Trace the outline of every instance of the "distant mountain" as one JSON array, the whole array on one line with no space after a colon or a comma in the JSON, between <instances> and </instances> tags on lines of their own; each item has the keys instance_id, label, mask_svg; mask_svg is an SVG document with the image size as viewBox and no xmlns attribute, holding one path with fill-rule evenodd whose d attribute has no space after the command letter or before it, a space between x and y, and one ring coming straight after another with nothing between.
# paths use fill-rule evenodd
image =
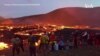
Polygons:
<instances>
[{"instance_id":1,"label":"distant mountain","mask_svg":"<svg viewBox=\"0 0 100 56\"><path fill-rule=\"evenodd\" d=\"M45 14L37 15L28 16L17 18L4 20L4 21L0 23L2 24L38 24L36 23L45 24L57 24L61 25L59 24L71 26L76 25L84 25L95 26L99 26L100 28L100 7L91 8L87 8L75 7L66 7L68 8L63 8L57 9L51 12Z\"/></svg>"},{"instance_id":2,"label":"distant mountain","mask_svg":"<svg viewBox=\"0 0 100 56\"><path fill-rule=\"evenodd\" d=\"M0 16L0 22L1 22L6 18L4 18Z\"/></svg>"}]
</instances>

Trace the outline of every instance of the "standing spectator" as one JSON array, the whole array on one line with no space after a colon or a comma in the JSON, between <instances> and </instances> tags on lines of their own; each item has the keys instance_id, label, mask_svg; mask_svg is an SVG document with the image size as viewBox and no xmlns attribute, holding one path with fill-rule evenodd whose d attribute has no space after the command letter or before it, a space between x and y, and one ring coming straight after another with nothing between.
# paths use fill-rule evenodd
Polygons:
<instances>
[{"instance_id":1,"label":"standing spectator","mask_svg":"<svg viewBox=\"0 0 100 56\"><path fill-rule=\"evenodd\" d=\"M84 32L82 36L83 47L84 46L86 46L87 48L89 36L88 32Z\"/></svg>"},{"instance_id":2,"label":"standing spectator","mask_svg":"<svg viewBox=\"0 0 100 56\"><path fill-rule=\"evenodd\" d=\"M72 36L74 36L73 39L74 44L74 48L78 48L78 37L76 33L75 35Z\"/></svg>"},{"instance_id":3,"label":"standing spectator","mask_svg":"<svg viewBox=\"0 0 100 56\"><path fill-rule=\"evenodd\" d=\"M49 39L50 39L50 42L56 41L56 37L54 33L55 32L52 32Z\"/></svg>"},{"instance_id":4,"label":"standing spectator","mask_svg":"<svg viewBox=\"0 0 100 56\"><path fill-rule=\"evenodd\" d=\"M30 37L28 38L29 48L30 56L34 56L32 55L36 56L36 45L35 47L36 40L35 36L32 35L32 33L30 33Z\"/></svg>"},{"instance_id":5,"label":"standing spectator","mask_svg":"<svg viewBox=\"0 0 100 56\"><path fill-rule=\"evenodd\" d=\"M65 45L63 41L64 40L60 40L58 43L59 47L59 50L64 50L65 49Z\"/></svg>"},{"instance_id":6,"label":"standing spectator","mask_svg":"<svg viewBox=\"0 0 100 56\"><path fill-rule=\"evenodd\" d=\"M74 40L71 39L67 40L67 43L68 49L72 49L73 47L73 41Z\"/></svg>"},{"instance_id":7,"label":"standing spectator","mask_svg":"<svg viewBox=\"0 0 100 56\"><path fill-rule=\"evenodd\" d=\"M57 47L59 47L57 42L55 40L54 45L54 50L57 51L60 49Z\"/></svg>"},{"instance_id":8,"label":"standing spectator","mask_svg":"<svg viewBox=\"0 0 100 56\"><path fill-rule=\"evenodd\" d=\"M54 51L55 50L54 45L55 47L55 43L53 41L51 44L51 51Z\"/></svg>"},{"instance_id":9,"label":"standing spectator","mask_svg":"<svg viewBox=\"0 0 100 56\"><path fill-rule=\"evenodd\" d=\"M93 46L94 38L94 33L92 32L89 33L88 44L89 46Z\"/></svg>"},{"instance_id":10,"label":"standing spectator","mask_svg":"<svg viewBox=\"0 0 100 56\"><path fill-rule=\"evenodd\" d=\"M51 50L54 50L54 41L56 41L56 37L53 31L50 35L49 42L50 40Z\"/></svg>"},{"instance_id":11,"label":"standing spectator","mask_svg":"<svg viewBox=\"0 0 100 56\"><path fill-rule=\"evenodd\" d=\"M41 36L41 47L44 49L48 49L49 43L49 39L48 35L45 34Z\"/></svg>"},{"instance_id":12,"label":"standing spectator","mask_svg":"<svg viewBox=\"0 0 100 56\"><path fill-rule=\"evenodd\" d=\"M20 44L19 45L20 49L24 52L23 40L22 37L21 38L18 34L17 36L18 36L20 40Z\"/></svg>"},{"instance_id":13,"label":"standing spectator","mask_svg":"<svg viewBox=\"0 0 100 56\"><path fill-rule=\"evenodd\" d=\"M43 34L41 37L40 49L41 53L43 53L44 56L46 56L46 55L49 50L49 36L47 34ZM44 53L44 51L45 51L45 52Z\"/></svg>"},{"instance_id":14,"label":"standing spectator","mask_svg":"<svg viewBox=\"0 0 100 56\"><path fill-rule=\"evenodd\" d=\"M100 47L100 33L96 33L95 41L95 45L96 47Z\"/></svg>"},{"instance_id":15,"label":"standing spectator","mask_svg":"<svg viewBox=\"0 0 100 56\"><path fill-rule=\"evenodd\" d=\"M16 51L18 56L20 52L19 46L20 42L20 39L16 36L14 36L11 40L13 46L12 49L13 56L15 56L15 53Z\"/></svg>"}]
</instances>

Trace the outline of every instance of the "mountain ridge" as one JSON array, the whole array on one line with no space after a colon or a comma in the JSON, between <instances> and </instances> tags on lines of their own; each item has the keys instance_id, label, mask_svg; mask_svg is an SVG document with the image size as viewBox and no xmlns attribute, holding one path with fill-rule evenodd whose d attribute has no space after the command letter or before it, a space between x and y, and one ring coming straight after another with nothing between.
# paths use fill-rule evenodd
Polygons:
<instances>
[{"instance_id":1,"label":"mountain ridge","mask_svg":"<svg viewBox=\"0 0 100 56\"><path fill-rule=\"evenodd\" d=\"M99 20L100 22L100 15L99 17L100 13L100 7L90 8L76 7L67 7L65 8L60 8L52 11L45 14L35 15L27 16L16 18L11 19L7 20L5 20L2 22L0 23L3 24L39 24L37 23L42 24L58 24L71 26L76 25L84 25L95 26L99 26L100 24ZM9 22L11 23L6 23Z\"/></svg>"}]
</instances>

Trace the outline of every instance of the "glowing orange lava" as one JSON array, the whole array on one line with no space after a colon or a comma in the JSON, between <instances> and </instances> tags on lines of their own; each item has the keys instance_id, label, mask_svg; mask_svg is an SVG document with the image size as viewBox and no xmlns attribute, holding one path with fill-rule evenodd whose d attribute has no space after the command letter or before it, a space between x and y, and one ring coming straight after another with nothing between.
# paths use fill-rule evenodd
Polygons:
<instances>
[{"instance_id":1,"label":"glowing orange lava","mask_svg":"<svg viewBox=\"0 0 100 56\"><path fill-rule=\"evenodd\" d=\"M0 50L3 50L9 48L8 44L4 43L5 42L0 42Z\"/></svg>"}]
</instances>

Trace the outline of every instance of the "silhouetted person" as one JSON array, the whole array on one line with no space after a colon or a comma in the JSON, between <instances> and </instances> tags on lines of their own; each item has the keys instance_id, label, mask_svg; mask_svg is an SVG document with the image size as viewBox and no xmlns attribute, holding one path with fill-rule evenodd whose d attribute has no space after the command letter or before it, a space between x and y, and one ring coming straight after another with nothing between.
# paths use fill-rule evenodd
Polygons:
<instances>
[{"instance_id":1,"label":"silhouetted person","mask_svg":"<svg viewBox=\"0 0 100 56\"><path fill-rule=\"evenodd\" d=\"M19 35L18 36L20 40L19 46L22 51L24 52L23 40Z\"/></svg>"},{"instance_id":2,"label":"silhouetted person","mask_svg":"<svg viewBox=\"0 0 100 56\"><path fill-rule=\"evenodd\" d=\"M74 48L78 48L78 36L76 32L73 36Z\"/></svg>"},{"instance_id":3,"label":"silhouetted person","mask_svg":"<svg viewBox=\"0 0 100 56\"><path fill-rule=\"evenodd\" d=\"M48 36L44 34L44 35L41 36L41 48L45 50L48 49L49 43L49 37Z\"/></svg>"},{"instance_id":4,"label":"silhouetted person","mask_svg":"<svg viewBox=\"0 0 100 56\"><path fill-rule=\"evenodd\" d=\"M11 40L13 47L12 48L12 52L13 56L15 56L15 54L16 52L18 56L20 52L19 46L20 40L18 37L14 36Z\"/></svg>"},{"instance_id":5,"label":"silhouetted person","mask_svg":"<svg viewBox=\"0 0 100 56\"><path fill-rule=\"evenodd\" d=\"M71 39L67 40L67 45L69 49L72 49L73 47L73 41L74 40Z\"/></svg>"},{"instance_id":6,"label":"silhouetted person","mask_svg":"<svg viewBox=\"0 0 100 56\"><path fill-rule=\"evenodd\" d=\"M51 51L52 51L56 50L54 48L55 43L53 41L51 44Z\"/></svg>"},{"instance_id":7,"label":"silhouetted person","mask_svg":"<svg viewBox=\"0 0 100 56\"><path fill-rule=\"evenodd\" d=\"M93 46L94 38L94 33L92 31L90 34L89 32L88 44L89 46Z\"/></svg>"},{"instance_id":8,"label":"silhouetted person","mask_svg":"<svg viewBox=\"0 0 100 56\"><path fill-rule=\"evenodd\" d=\"M35 44L36 40L35 36L32 35L32 33L30 33L30 37L28 38L29 48L30 56L34 56L32 55L36 56L36 48Z\"/></svg>"},{"instance_id":9,"label":"silhouetted person","mask_svg":"<svg viewBox=\"0 0 100 56\"><path fill-rule=\"evenodd\" d=\"M84 32L83 36L82 34L83 41L82 39L83 43L83 46L86 46L87 47L89 36L88 32Z\"/></svg>"},{"instance_id":10,"label":"silhouetted person","mask_svg":"<svg viewBox=\"0 0 100 56\"><path fill-rule=\"evenodd\" d=\"M59 50L59 47L57 41L55 41L54 44L54 50L57 51Z\"/></svg>"},{"instance_id":11,"label":"silhouetted person","mask_svg":"<svg viewBox=\"0 0 100 56\"><path fill-rule=\"evenodd\" d=\"M96 47L100 47L100 33L96 33L95 41L95 45Z\"/></svg>"},{"instance_id":12,"label":"silhouetted person","mask_svg":"<svg viewBox=\"0 0 100 56\"><path fill-rule=\"evenodd\" d=\"M54 41L56 41L56 37L53 31L50 35L49 39L51 46L51 51L55 50L54 49L54 43L55 45Z\"/></svg>"},{"instance_id":13,"label":"silhouetted person","mask_svg":"<svg viewBox=\"0 0 100 56\"><path fill-rule=\"evenodd\" d=\"M64 40L60 40L58 43L59 47L59 50L64 50L64 45L65 45L63 41Z\"/></svg>"}]
</instances>

